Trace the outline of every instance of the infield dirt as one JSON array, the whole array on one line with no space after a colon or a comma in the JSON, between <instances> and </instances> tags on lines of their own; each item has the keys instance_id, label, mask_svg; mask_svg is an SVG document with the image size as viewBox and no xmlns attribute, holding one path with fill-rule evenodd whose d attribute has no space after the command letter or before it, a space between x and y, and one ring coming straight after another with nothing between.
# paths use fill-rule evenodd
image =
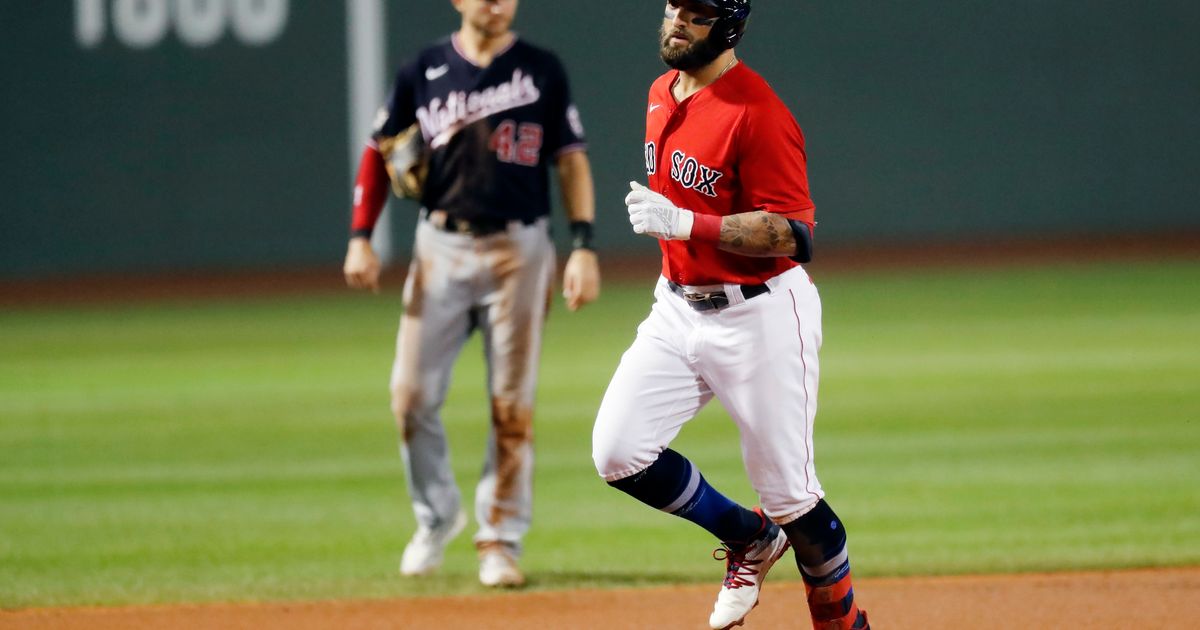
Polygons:
<instances>
[{"instance_id":1,"label":"infield dirt","mask_svg":"<svg viewBox=\"0 0 1200 630\"><path fill-rule=\"evenodd\" d=\"M684 587L591 591L511 592L479 597L422 598L388 600L241 604L216 604L142 607L37 609L0 612L0 629L215 629L298 630L334 628L372 629L431 628L497 629L501 628L606 629L704 629L716 586L691 585ZM919 629L1108 628L1200 628L1200 567L1187 568L1048 574L864 579L856 581L856 594L870 613L873 627L885 630ZM767 583L760 604L747 620L746 628L809 628L801 583L785 582Z\"/></svg>"}]
</instances>

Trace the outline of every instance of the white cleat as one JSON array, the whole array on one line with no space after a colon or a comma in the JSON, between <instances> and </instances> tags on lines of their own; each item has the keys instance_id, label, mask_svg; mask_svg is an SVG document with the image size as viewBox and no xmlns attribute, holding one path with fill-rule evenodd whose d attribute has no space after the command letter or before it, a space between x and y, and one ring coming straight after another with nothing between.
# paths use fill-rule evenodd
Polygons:
<instances>
[{"instance_id":1,"label":"white cleat","mask_svg":"<svg viewBox=\"0 0 1200 630\"><path fill-rule=\"evenodd\" d=\"M740 550L733 550L727 544L714 552L714 558L723 559L718 553L723 551L727 566L726 576L709 620L710 627L716 630L724 630L743 625L745 618L757 604L762 583L773 564L783 556L790 544L783 530L772 523L764 537Z\"/></svg>"},{"instance_id":2,"label":"white cleat","mask_svg":"<svg viewBox=\"0 0 1200 630\"><path fill-rule=\"evenodd\" d=\"M451 522L445 523L441 527L429 528L420 525L403 552L400 564L400 574L407 576L419 576L431 574L442 565L446 545L466 527L467 519L466 513L460 510Z\"/></svg>"},{"instance_id":3,"label":"white cleat","mask_svg":"<svg viewBox=\"0 0 1200 630\"><path fill-rule=\"evenodd\" d=\"M518 566L515 555L510 547L499 541L478 543L480 565L479 578L481 584L490 587L508 587L513 588L523 586L525 582L525 578Z\"/></svg>"}]
</instances>

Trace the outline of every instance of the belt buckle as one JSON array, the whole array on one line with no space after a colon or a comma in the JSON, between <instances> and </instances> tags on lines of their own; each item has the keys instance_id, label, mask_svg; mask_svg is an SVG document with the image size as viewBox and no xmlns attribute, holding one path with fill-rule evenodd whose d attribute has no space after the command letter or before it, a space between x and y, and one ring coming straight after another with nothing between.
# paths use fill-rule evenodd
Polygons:
<instances>
[{"instance_id":1,"label":"belt buckle","mask_svg":"<svg viewBox=\"0 0 1200 630\"><path fill-rule=\"evenodd\" d=\"M683 292L684 299L689 302L693 309L700 311L713 310L717 310L728 305L728 299L724 294L719 292L691 293ZM722 302L718 304L718 300Z\"/></svg>"}]
</instances>

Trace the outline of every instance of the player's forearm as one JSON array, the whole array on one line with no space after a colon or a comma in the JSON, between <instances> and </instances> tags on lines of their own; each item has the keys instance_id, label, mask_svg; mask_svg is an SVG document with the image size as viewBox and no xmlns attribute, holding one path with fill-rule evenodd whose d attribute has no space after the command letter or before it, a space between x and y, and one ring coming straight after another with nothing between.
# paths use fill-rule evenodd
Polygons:
<instances>
[{"instance_id":1,"label":"player's forearm","mask_svg":"<svg viewBox=\"0 0 1200 630\"><path fill-rule=\"evenodd\" d=\"M749 257L787 257L802 263L812 259L812 224L804 219L791 219L776 213L756 211L725 216L696 212L678 207L669 198L635 181L630 183L631 190L625 200L634 232L666 240L689 240L714 245L721 250Z\"/></svg>"},{"instance_id":2,"label":"player's forearm","mask_svg":"<svg viewBox=\"0 0 1200 630\"><path fill-rule=\"evenodd\" d=\"M386 202L388 193L388 176L383 157L375 147L368 145L362 155L354 189L351 222L351 236L369 238Z\"/></svg>"},{"instance_id":3,"label":"player's forearm","mask_svg":"<svg viewBox=\"0 0 1200 630\"><path fill-rule=\"evenodd\" d=\"M565 209L568 221L593 223L595 215L595 195L590 163L584 151L573 151L560 157L557 162L557 171Z\"/></svg>"},{"instance_id":4,"label":"player's forearm","mask_svg":"<svg viewBox=\"0 0 1200 630\"><path fill-rule=\"evenodd\" d=\"M795 256L798 250L796 237L787 219L781 215L762 211L756 211L722 217L717 245L719 249L744 256L763 257Z\"/></svg>"}]
</instances>

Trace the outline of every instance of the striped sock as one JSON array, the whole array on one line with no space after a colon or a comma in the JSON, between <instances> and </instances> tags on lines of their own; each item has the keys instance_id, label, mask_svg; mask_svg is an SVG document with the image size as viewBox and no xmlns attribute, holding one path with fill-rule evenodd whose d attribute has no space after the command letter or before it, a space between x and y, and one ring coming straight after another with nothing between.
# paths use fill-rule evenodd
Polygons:
<instances>
[{"instance_id":1,"label":"striped sock","mask_svg":"<svg viewBox=\"0 0 1200 630\"><path fill-rule=\"evenodd\" d=\"M855 601L849 562L845 560L833 573L819 577L812 576L806 571L802 570L812 622L815 630L831 630L862 629L867 627L866 616L859 610Z\"/></svg>"},{"instance_id":2,"label":"striped sock","mask_svg":"<svg viewBox=\"0 0 1200 630\"><path fill-rule=\"evenodd\" d=\"M693 464L680 454L670 449L665 449L651 466L632 476L608 483L614 487L653 507L688 520L702 527L723 542L739 545L752 541L765 530L767 522L759 514L735 503L709 485Z\"/></svg>"},{"instance_id":3,"label":"striped sock","mask_svg":"<svg viewBox=\"0 0 1200 630\"><path fill-rule=\"evenodd\" d=\"M809 608L814 628L818 630L868 629L866 615L857 608L852 584L846 534L841 522L830 506L822 498L810 511L782 527L792 544L797 564L805 583Z\"/></svg>"}]
</instances>

